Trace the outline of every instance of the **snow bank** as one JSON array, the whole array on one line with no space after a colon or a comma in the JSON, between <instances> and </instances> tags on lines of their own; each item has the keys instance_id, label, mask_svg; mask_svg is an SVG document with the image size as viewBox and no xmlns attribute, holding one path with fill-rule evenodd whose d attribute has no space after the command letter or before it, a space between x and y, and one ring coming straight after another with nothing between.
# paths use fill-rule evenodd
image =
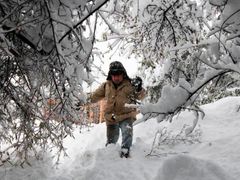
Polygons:
<instances>
[{"instance_id":1,"label":"snow bank","mask_svg":"<svg viewBox=\"0 0 240 180\"><path fill-rule=\"evenodd\" d=\"M222 168L212 162L195 158L185 155L178 155L173 157L172 157L164 161L162 167L159 171L157 176L154 180L234 180L226 174Z\"/></svg>"},{"instance_id":2,"label":"snow bank","mask_svg":"<svg viewBox=\"0 0 240 180\"><path fill-rule=\"evenodd\" d=\"M157 161L152 159L148 159L145 157L145 153L141 151L143 147L141 146L143 142L138 142L139 144L133 147L132 150L131 158L126 159L126 158L119 158L120 146L119 144L114 145L110 145L105 148L102 148L94 151L88 150L82 154L76 157L74 162L66 169L62 169L53 176L52 175L51 180L58 180L59 177L64 178L68 180L72 179L87 180L124 180L122 179L131 180L144 180L148 179L150 180L154 178L157 172L157 168L153 169L152 167L157 167L160 163Z\"/></svg>"},{"instance_id":3,"label":"snow bank","mask_svg":"<svg viewBox=\"0 0 240 180\"><path fill-rule=\"evenodd\" d=\"M44 180L48 179L48 175L51 174L53 165L52 160L50 156L50 154L46 154L39 160L34 159L36 158L30 158L29 161L31 164L31 166L30 166L26 164L22 167L16 167L9 164L5 164L5 165L0 167L0 180Z\"/></svg>"},{"instance_id":4,"label":"snow bank","mask_svg":"<svg viewBox=\"0 0 240 180\"><path fill-rule=\"evenodd\" d=\"M69 157L61 160L58 170L53 167L52 160L47 156L41 161L31 161L31 166L26 166L24 169L19 167L4 166L0 167L0 180L97 180L192 180L228 180L239 179L240 175L240 153L239 155L240 148L239 141L240 135L239 131L240 123L240 112L236 111L240 104L240 97L228 97L202 107L206 114L205 118L199 124L202 131L201 143L195 144L186 144L182 143L170 146L162 144L156 149L152 156L147 156L151 151L153 140L157 130L166 127L175 134L182 129L183 124L191 123L194 117L191 112L186 111L178 115L172 123L166 122L157 123L155 120L145 122L134 126L134 140L132 150L131 158L127 159L119 157L120 144L121 139L118 144L105 147L106 137L106 129L105 124L100 124L95 126L89 131L84 131L83 133L75 132L75 139L66 139L65 144Z\"/></svg>"}]
</instances>

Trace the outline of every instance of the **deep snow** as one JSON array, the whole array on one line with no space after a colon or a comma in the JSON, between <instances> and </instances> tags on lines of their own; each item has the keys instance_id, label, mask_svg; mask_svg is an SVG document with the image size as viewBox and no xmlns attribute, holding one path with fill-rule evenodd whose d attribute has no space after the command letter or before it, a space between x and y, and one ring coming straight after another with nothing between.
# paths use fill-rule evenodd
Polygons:
<instances>
[{"instance_id":1,"label":"deep snow","mask_svg":"<svg viewBox=\"0 0 240 180\"><path fill-rule=\"evenodd\" d=\"M154 151L150 156L148 155L151 151L154 138L157 131L167 127L167 131L177 135L185 124L191 125L194 118L193 113L186 111L175 117L172 123L167 122L157 123L155 119L150 120L139 124L134 127L134 142L130 159L119 158L120 140L118 144L105 147L105 124L96 125L89 131L83 133L75 132L75 139L67 139L65 143L69 157L61 159L61 163L57 168L53 167L52 161L46 157L41 161L32 161L32 166L23 168L10 166L0 167L0 180L86 180L182 180L237 180L240 176L240 133L239 129L240 125L240 112L237 112L240 102L240 97L228 97L211 104L205 105L201 107L205 112L205 118L199 121L196 130L201 131L201 136L197 137L200 142L186 143L182 141L172 145L164 144L164 143L159 146L154 146Z\"/></svg>"}]
</instances>

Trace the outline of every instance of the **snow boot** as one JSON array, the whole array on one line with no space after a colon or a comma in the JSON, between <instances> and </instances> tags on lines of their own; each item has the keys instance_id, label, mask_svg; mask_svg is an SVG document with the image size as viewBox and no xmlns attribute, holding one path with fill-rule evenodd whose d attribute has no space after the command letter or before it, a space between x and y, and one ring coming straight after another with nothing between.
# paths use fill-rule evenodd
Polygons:
<instances>
[{"instance_id":1,"label":"snow boot","mask_svg":"<svg viewBox=\"0 0 240 180\"><path fill-rule=\"evenodd\" d=\"M120 157L123 158L123 157L128 158L130 157L130 149L128 148L122 148L120 153Z\"/></svg>"}]
</instances>

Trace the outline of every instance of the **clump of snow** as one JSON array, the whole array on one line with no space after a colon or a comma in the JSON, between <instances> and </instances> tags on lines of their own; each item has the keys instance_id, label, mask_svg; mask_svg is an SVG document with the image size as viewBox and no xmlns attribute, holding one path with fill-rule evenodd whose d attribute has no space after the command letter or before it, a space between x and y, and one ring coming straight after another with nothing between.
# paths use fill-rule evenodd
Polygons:
<instances>
[{"instance_id":1,"label":"clump of snow","mask_svg":"<svg viewBox=\"0 0 240 180\"><path fill-rule=\"evenodd\" d=\"M209 0L209 3L216 6L221 6L227 3L225 2L228 0Z\"/></svg>"},{"instance_id":2,"label":"clump of snow","mask_svg":"<svg viewBox=\"0 0 240 180\"><path fill-rule=\"evenodd\" d=\"M140 109L141 113L144 114L151 112L162 113L168 113L172 112L178 107L179 107L185 103L189 95L189 94L186 90L179 86L173 87L170 85L165 85L162 90L162 95L161 97L156 104L152 104L148 103L144 104Z\"/></svg>"}]
</instances>

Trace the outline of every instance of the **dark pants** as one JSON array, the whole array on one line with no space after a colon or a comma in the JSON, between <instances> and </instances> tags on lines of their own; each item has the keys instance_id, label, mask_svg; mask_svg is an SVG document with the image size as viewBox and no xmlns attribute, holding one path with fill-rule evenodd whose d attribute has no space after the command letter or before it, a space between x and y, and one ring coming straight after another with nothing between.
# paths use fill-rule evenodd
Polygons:
<instances>
[{"instance_id":1,"label":"dark pants","mask_svg":"<svg viewBox=\"0 0 240 180\"><path fill-rule=\"evenodd\" d=\"M122 138L122 142L121 147L123 148L130 149L131 145L132 147L133 133L133 128L132 121L131 119L127 119L125 120L124 120L115 125L107 125L107 144L105 145L112 144L110 143L116 144L119 138L119 130L121 129Z\"/></svg>"}]
</instances>

